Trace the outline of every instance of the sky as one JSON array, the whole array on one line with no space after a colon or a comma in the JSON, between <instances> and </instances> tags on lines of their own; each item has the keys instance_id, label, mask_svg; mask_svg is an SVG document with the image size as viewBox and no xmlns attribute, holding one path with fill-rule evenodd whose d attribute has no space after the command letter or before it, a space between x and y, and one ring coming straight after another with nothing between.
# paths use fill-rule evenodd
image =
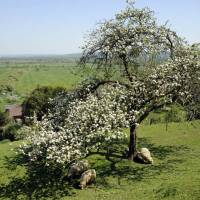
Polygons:
<instances>
[{"instance_id":1,"label":"sky","mask_svg":"<svg viewBox=\"0 0 200 200\"><path fill-rule=\"evenodd\" d=\"M80 46L83 44L85 35L90 31L94 29L96 24L100 21L111 18L118 12L126 7L126 0L0 0L0 55L43 54L64 54L77 53L81 52ZM181 36L191 43L196 42L200 42L200 0L136 0L136 8L149 7L155 11L155 15L158 19L159 23L165 23L167 20L170 28L174 30Z\"/></svg>"}]
</instances>

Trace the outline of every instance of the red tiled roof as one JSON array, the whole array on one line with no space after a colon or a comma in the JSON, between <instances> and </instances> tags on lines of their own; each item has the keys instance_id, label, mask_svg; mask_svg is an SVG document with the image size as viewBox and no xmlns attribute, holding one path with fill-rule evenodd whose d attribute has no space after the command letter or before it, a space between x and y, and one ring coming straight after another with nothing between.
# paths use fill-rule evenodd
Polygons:
<instances>
[{"instance_id":1,"label":"red tiled roof","mask_svg":"<svg viewBox=\"0 0 200 200\"><path fill-rule=\"evenodd\" d=\"M8 105L10 106L6 106L5 110L7 111L5 112L8 112L10 117L21 117L22 115L22 106L20 105Z\"/></svg>"}]
</instances>

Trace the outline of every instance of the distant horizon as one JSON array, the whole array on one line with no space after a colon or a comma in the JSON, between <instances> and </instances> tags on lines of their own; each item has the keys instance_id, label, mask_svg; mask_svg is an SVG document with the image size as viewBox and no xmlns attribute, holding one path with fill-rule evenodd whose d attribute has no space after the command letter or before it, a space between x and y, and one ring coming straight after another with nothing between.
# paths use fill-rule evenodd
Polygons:
<instances>
[{"instance_id":1,"label":"distant horizon","mask_svg":"<svg viewBox=\"0 0 200 200\"><path fill-rule=\"evenodd\" d=\"M63 56L76 55L80 55L83 53L81 52L76 52L74 53L63 53L59 54L47 53L41 53L31 54L27 53L23 54L24 53L20 54L21 53L17 54L0 54L0 57L29 57L44 56Z\"/></svg>"}]
</instances>

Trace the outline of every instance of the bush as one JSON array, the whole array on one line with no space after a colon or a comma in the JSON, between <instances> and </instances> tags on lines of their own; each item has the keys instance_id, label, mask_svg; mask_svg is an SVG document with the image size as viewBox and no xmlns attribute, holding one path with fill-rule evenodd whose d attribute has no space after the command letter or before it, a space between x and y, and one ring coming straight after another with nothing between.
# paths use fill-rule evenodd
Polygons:
<instances>
[{"instance_id":1,"label":"bush","mask_svg":"<svg viewBox=\"0 0 200 200\"><path fill-rule=\"evenodd\" d=\"M42 117L46 114L48 113L48 111L50 108L49 100L55 97L59 94L66 91L66 89L62 87L57 87L55 88L47 86L43 86L45 87L39 87L32 91L32 92L28 98L23 103L23 115L25 118L25 119L29 118L30 119L29 121L31 122L35 113L37 120L41 121ZM26 122L28 122L27 120Z\"/></svg>"},{"instance_id":2,"label":"bush","mask_svg":"<svg viewBox=\"0 0 200 200\"><path fill-rule=\"evenodd\" d=\"M5 128L3 135L3 139L10 139L8 140L13 141L17 140L17 132L20 128L21 126L19 124L13 123L15 124L10 124L6 127Z\"/></svg>"},{"instance_id":3,"label":"bush","mask_svg":"<svg viewBox=\"0 0 200 200\"><path fill-rule=\"evenodd\" d=\"M27 126L24 126L20 127L17 131L16 136L16 140L20 140L27 139L27 138L31 133L32 135L32 127Z\"/></svg>"},{"instance_id":4,"label":"bush","mask_svg":"<svg viewBox=\"0 0 200 200\"><path fill-rule=\"evenodd\" d=\"M187 120L192 121L190 120L195 120L200 119L200 102L197 103L193 105L189 106L186 107L187 111Z\"/></svg>"},{"instance_id":5,"label":"bush","mask_svg":"<svg viewBox=\"0 0 200 200\"><path fill-rule=\"evenodd\" d=\"M7 113L3 112L0 112L0 127L3 126L4 126L9 122L9 118Z\"/></svg>"},{"instance_id":6,"label":"bush","mask_svg":"<svg viewBox=\"0 0 200 200\"><path fill-rule=\"evenodd\" d=\"M174 106L173 104L167 112L166 111L165 118L165 123L172 122L181 122L186 120L186 114L185 110L181 106L174 104Z\"/></svg>"},{"instance_id":7,"label":"bush","mask_svg":"<svg viewBox=\"0 0 200 200\"><path fill-rule=\"evenodd\" d=\"M167 123L167 124L171 122L182 122L187 120L187 114L185 108L178 104L172 104L172 105L156 110L150 114L144 122L146 124L152 124Z\"/></svg>"},{"instance_id":8,"label":"bush","mask_svg":"<svg viewBox=\"0 0 200 200\"><path fill-rule=\"evenodd\" d=\"M4 139L3 128L0 128L0 141L2 141Z\"/></svg>"}]
</instances>

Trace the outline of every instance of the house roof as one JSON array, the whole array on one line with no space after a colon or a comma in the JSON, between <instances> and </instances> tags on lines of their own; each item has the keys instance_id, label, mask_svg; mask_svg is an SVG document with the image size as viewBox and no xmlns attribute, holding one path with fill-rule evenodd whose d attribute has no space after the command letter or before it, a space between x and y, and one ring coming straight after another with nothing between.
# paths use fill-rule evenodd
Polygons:
<instances>
[{"instance_id":1,"label":"house roof","mask_svg":"<svg viewBox=\"0 0 200 200\"><path fill-rule=\"evenodd\" d=\"M7 111L9 113L9 117L21 117L22 115L22 106L20 105L9 105L5 106L6 113Z\"/></svg>"}]
</instances>

